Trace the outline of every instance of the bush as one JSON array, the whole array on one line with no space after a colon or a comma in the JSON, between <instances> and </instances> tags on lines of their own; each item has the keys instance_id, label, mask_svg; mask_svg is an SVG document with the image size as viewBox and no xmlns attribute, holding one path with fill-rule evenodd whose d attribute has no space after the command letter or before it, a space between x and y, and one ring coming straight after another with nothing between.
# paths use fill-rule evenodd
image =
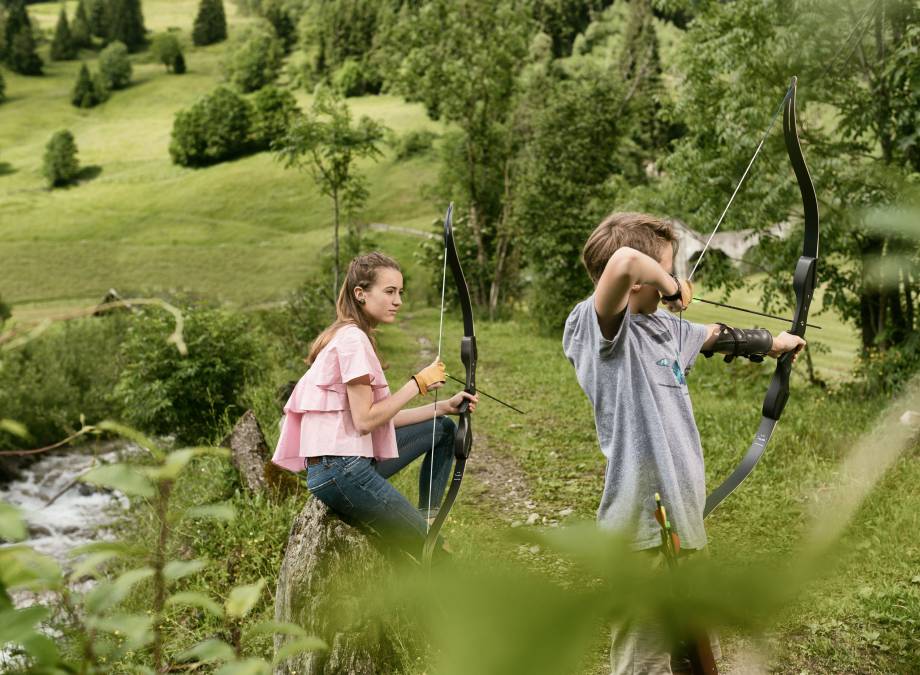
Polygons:
<instances>
[{"instance_id":1,"label":"bush","mask_svg":"<svg viewBox=\"0 0 920 675\"><path fill-rule=\"evenodd\" d=\"M174 70L174 66L177 58L182 55L181 45L177 36L172 33L161 33L154 36L152 42L151 51L155 59L164 65L167 71Z\"/></svg>"},{"instance_id":2,"label":"bush","mask_svg":"<svg viewBox=\"0 0 920 675\"><path fill-rule=\"evenodd\" d=\"M83 64L79 72L78 77L71 95L71 101L74 106L85 108L89 108L107 100L110 95L109 85L106 79L102 74L98 72L91 76L87 66Z\"/></svg>"},{"instance_id":3,"label":"bush","mask_svg":"<svg viewBox=\"0 0 920 675\"><path fill-rule=\"evenodd\" d=\"M335 320L335 309L331 291L331 283L326 278L317 276L306 281L288 295L283 309L267 310L261 314L262 325L270 333L280 339L284 353L293 358L295 367L303 368L303 359L308 355L311 344L320 332Z\"/></svg>"},{"instance_id":4,"label":"bush","mask_svg":"<svg viewBox=\"0 0 920 675\"><path fill-rule=\"evenodd\" d=\"M283 48L269 25L249 31L238 46L230 51L227 59L224 64L228 79L243 92L255 91L276 80L282 64Z\"/></svg>"},{"instance_id":5,"label":"bush","mask_svg":"<svg viewBox=\"0 0 920 675\"><path fill-rule=\"evenodd\" d=\"M332 86L338 93L344 97L360 96L366 92L365 80L362 67L358 62L353 59L346 59L340 67L335 72L332 77Z\"/></svg>"},{"instance_id":6,"label":"bush","mask_svg":"<svg viewBox=\"0 0 920 675\"><path fill-rule=\"evenodd\" d=\"M7 303L3 301L2 296L0 296L0 328L2 328L4 324L12 315L11 306Z\"/></svg>"},{"instance_id":7,"label":"bush","mask_svg":"<svg viewBox=\"0 0 920 675\"><path fill-rule=\"evenodd\" d=\"M125 44L116 41L111 43L99 54L99 68L110 89L115 90L125 88L130 82L132 71L131 63L128 57L128 50Z\"/></svg>"},{"instance_id":8,"label":"bush","mask_svg":"<svg viewBox=\"0 0 920 675\"><path fill-rule=\"evenodd\" d=\"M438 137L437 134L429 130L412 130L401 136L393 139L390 143L395 152L397 160L403 160L429 152L433 146L434 140Z\"/></svg>"},{"instance_id":9,"label":"bush","mask_svg":"<svg viewBox=\"0 0 920 675\"><path fill-rule=\"evenodd\" d=\"M201 0L194 23L192 33L193 43L197 46L205 46L225 40L227 36L227 27L225 13L222 0Z\"/></svg>"},{"instance_id":10,"label":"bush","mask_svg":"<svg viewBox=\"0 0 920 675\"><path fill-rule=\"evenodd\" d=\"M79 168L77 158L77 149L72 133L66 130L55 132L46 146L43 165L43 173L51 188L66 184L74 180L78 174Z\"/></svg>"},{"instance_id":11,"label":"bush","mask_svg":"<svg viewBox=\"0 0 920 675\"><path fill-rule=\"evenodd\" d=\"M188 347L188 356L181 356L175 346L165 340L174 328L172 316L159 312L144 312L131 323L120 351L120 357L125 364L114 392L123 407L125 422L154 434L175 434L179 442L211 442L225 415L237 415L243 412L241 397L245 383L267 367L265 342L243 316L216 309L186 307L184 337Z\"/></svg>"},{"instance_id":12,"label":"bush","mask_svg":"<svg viewBox=\"0 0 920 675\"><path fill-rule=\"evenodd\" d=\"M254 144L261 149L269 149L272 143L285 135L292 120L299 112L294 96L288 91L279 89L273 86L267 86L258 91L252 99L254 112L252 132Z\"/></svg>"},{"instance_id":13,"label":"bush","mask_svg":"<svg viewBox=\"0 0 920 675\"><path fill-rule=\"evenodd\" d=\"M180 111L175 117L169 151L174 162L184 166L205 166L237 156L248 150L252 115L251 104L239 95L226 87L219 87L186 110Z\"/></svg>"},{"instance_id":14,"label":"bush","mask_svg":"<svg viewBox=\"0 0 920 675\"><path fill-rule=\"evenodd\" d=\"M18 349L0 353L0 408L3 416L24 423L33 437L27 444L43 446L62 439L78 428L81 413L91 423L120 416L121 411L111 394L117 381L119 366L116 357L125 327L123 315L112 314L104 317L96 317L71 321L50 328L47 332ZM24 441L0 432L0 448L7 449L26 445Z\"/></svg>"},{"instance_id":15,"label":"bush","mask_svg":"<svg viewBox=\"0 0 920 675\"><path fill-rule=\"evenodd\" d=\"M172 65L172 70L173 74L180 75L186 73L187 69L185 60L183 55L181 51L175 54Z\"/></svg>"}]
</instances>

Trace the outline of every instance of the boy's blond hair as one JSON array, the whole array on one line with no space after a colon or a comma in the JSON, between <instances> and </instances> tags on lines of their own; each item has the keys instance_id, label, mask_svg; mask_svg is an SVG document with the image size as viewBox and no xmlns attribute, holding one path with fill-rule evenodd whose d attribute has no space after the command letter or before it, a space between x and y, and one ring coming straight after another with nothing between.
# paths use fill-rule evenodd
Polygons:
<instances>
[{"instance_id":1,"label":"boy's blond hair","mask_svg":"<svg viewBox=\"0 0 920 675\"><path fill-rule=\"evenodd\" d=\"M594 230L588 238L582 253L582 261L593 283L597 284L610 258L618 248L629 247L639 251L659 261L662 245L670 243L675 253L677 249L678 241L675 231L669 222L648 214L632 212L614 212L606 217Z\"/></svg>"}]
</instances>

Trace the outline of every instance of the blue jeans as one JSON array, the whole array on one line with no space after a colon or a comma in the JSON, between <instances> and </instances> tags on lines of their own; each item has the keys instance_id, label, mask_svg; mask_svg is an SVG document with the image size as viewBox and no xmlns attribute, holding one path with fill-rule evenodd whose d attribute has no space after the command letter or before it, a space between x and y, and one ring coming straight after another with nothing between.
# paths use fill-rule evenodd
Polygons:
<instances>
[{"instance_id":1,"label":"blue jeans","mask_svg":"<svg viewBox=\"0 0 920 675\"><path fill-rule=\"evenodd\" d=\"M370 533L379 535L386 548L390 543L417 556L426 537L429 494L433 511L440 505L451 474L455 425L448 417L437 417L434 431L434 463L432 468L432 420L396 428L396 437L399 457L379 462L367 457L325 455L320 463L307 467L307 486L312 494L348 523ZM414 507L387 479L423 455L425 456L419 478L418 508Z\"/></svg>"}]
</instances>

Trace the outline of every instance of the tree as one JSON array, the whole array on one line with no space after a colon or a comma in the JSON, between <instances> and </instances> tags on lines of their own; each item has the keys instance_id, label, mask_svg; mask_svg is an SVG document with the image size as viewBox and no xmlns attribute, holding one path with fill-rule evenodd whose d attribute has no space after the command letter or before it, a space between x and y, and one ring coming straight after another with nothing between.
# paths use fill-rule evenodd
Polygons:
<instances>
[{"instance_id":1,"label":"tree","mask_svg":"<svg viewBox=\"0 0 920 675\"><path fill-rule=\"evenodd\" d=\"M241 38L241 42L233 49L229 51L225 65L228 79L243 92L255 91L276 80L282 64L283 50L270 25L264 24L249 29Z\"/></svg>"},{"instance_id":2,"label":"tree","mask_svg":"<svg viewBox=\"0 0 920 675\"><path fill-rule=\"evenodd\" d=\"M61 8L52 43L50 53L52 60L70 60L76 57L76 47L70 29L65 10Z\"/></svg>"},{"instance_id":3,"label":"tree","mask_svg":"<svg viewBox=\"0 0 920 675\"><path fill-rule=\"evenodd\" d=\"M42 75L42 61L36 52L36 45L30 20L23 0L11 0L7 7L4 30L5 36L5 57L7 65L15 72L24 75Z\"/></svg>"},{"instance_id":4,"label":"tree","mask_svg":"<svg viewBox=\"0 0 920 675\"><path fill-rule=\"evenodd\" d=\"M84 0L79 0L76 8L73 22L71 26L71 34L74 46L77 48L90 48L92 45L92 34Z\"/></svg>"},{"instance_id":5,"label":"tree","mask_svg":"<svg viewBox=\"0 0 920 675\"><path fill-rule=\"evenodd\" d=\"M91 35L102 39L106 39L108 34L108 21L106 4L106 0L87 0L89 3L89 8L88 17Z\"/></svg>"},{"instance_id":6,"label":"tree","mask_svg":"<svg viewBox=\"0 0 920 675\"><path fill-rule=\"evenodd\" d=\"M95 106L98 102L95 92L93 83L88 69L85 63L83 63L79 72L78 77L71 95L71 101L74 106L86 108Z\"/></svg>"},{"instance_id":7,"label":"tree","mask_svg":"<svg viewBox=\"0 0 920 675\"><path fill-rule=\"evenodd\" d=\"M285 6L282 0L265 0L261 6L261 14L272 26L283 47L285 53L289 53L295 44L297 37L297 27L288 10Z\"/></svg>"},{"instance_id":8,"label":"tree","mask_svg":"<svg viewBox=\"0 0 920 675\"><path fill-rule=\"evenodd\" d=\"M5 81L3 77L2 72L0 72L0 103L5 99Z\"/></svg>"},{"instance_id":9,"label":"tree","mask_svg":"<svg viewBox=\"0 0 920 675\"><path fill-rule=\"evenodd\" d=\"M174 122L169 152L174 162L184 166L205 166L238 156L249 150L252 116L251 104L241 96L227 87L219 87L198 101L191 108L177 112Z\"/></svg>"},{"instance_id":10,"label":"tree","mask_svg":"<svg viewBox=\"0 0 920 675\"><path fill-rule=\"evenodd\" d=\"M146 43L146 32L140 0L106 0L106 38L108 42L122 42L129 51L134 52L140 50Z\"/></svg>"},{"instance_id":11,"label":"tree","mask_svg":"<svg viewBox=\"0 0 920 675\"><path fill-rule=\"evenodd\" d=\"M254 113L253 119L252 136L257 147L261 149L269 149L273 143L277 142L285 136L292 122L300 112L294 97L289 91L272 86L266 86L258 91L252 98Z\"/></svg>"},{"instance_id":12,"label":"tree","mask_svg":"<svg viewBox=\"0 0 920 675\"><path fill-rule=\"evenodd\" d=\"M346 103L327 88L319 88L315 93L313 104L309 113L296 117L285 136L276 144L276 154L287 168L307 169L322 193L332 199L334 235L334 292L338 291L340 272L340 220L342 212L352 212L365 204L367 196L364 178L357 171L355 164L357 159L365 157L376 158L382 155L378 145L383 140L384 126L364 115L353 125L350 111Z\"/></svg>"},{"instance_id":13,"label":"tree","mask_svg":"<svg viewBox=\"0 0 920 675\"><path fill-rule=\"evenodd\" d=\"M0 295L0 329L3 325L12 315L12 311L10 305L4 301Z\"/></svg>"},{"instance_id":14,"label":"tree","mask_svg":"<svg viewBox=\"0 0 920 675\"><path fill-rule=\"evenodd\" d=\"M225 12L222 0L201 0L193 26L192 35L193 43L197 46L205 46L225 40L227 36L227 28Z\"/></svg>"},{"instance_id":15,"label":"tree","mask_svg":"<svg viewBox=\"0 0 920 675\"><path fill-rule=\"evenodd\" d=\"M177 75L185 73L187 69L184 57L181 51L180 51L175 54L172 65L172 72Z\"/></svg>"},{"instance_id":16,"label":"tree","mask_svg":"<svg viewBox=\"0 0 920 675\"><path fill-rule=\"evenodd\" d=\"M178 37L172 33L159 33L154 36L151 45L151 51L156 59L164 65L167 71L171 71L176 60L177 56L181 55L181 46Z\"/></svg>"},{"instance_id":17,"label":"tree","mask_svg":"<svg viewBox=\"0 0 920 675\"><path fill-rule=\"evenodd\" d=\"M77 148L72 133L67 130L60 130L53 135L46 146L43 165L43 173L48 183L51 188L67 184L75 179L79 170L77 158Z\"/></svg>"},{"instance_id":18,"label":"tree","mask_svg":"<svg viewBox=\"0 0 920 675\"><path fill-rule=\"evenodd\" d=\"M125 44L116 41L111 43L101 51L99 59L99 69L109 87L114 90L125 88L130 82L132 71L132 66L128 54L128 50Z\"/></svg>"}]
</instances>

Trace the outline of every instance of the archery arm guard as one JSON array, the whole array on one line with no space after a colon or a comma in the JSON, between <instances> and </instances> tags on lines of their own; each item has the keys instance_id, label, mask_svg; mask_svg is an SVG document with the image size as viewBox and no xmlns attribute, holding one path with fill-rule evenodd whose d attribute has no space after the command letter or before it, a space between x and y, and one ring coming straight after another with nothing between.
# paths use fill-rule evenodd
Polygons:
<instances>
[{"instance_id":1,"label":"archery arm guard","mask_svg":"<svg viewBox=\"0 0 920 675\"><path fill-rule=\"evenodd\" d=\"M725 354L724 361L729 363L738 356L742 356L754 362L762 362L765 356L773 347L773 337L767 329L741 329L729 327L725 324L719 323L720 329L716 341L709 350L705 350L701 352L705 357L709 358L715 353Z\"/></svg>"}]
</instances>

